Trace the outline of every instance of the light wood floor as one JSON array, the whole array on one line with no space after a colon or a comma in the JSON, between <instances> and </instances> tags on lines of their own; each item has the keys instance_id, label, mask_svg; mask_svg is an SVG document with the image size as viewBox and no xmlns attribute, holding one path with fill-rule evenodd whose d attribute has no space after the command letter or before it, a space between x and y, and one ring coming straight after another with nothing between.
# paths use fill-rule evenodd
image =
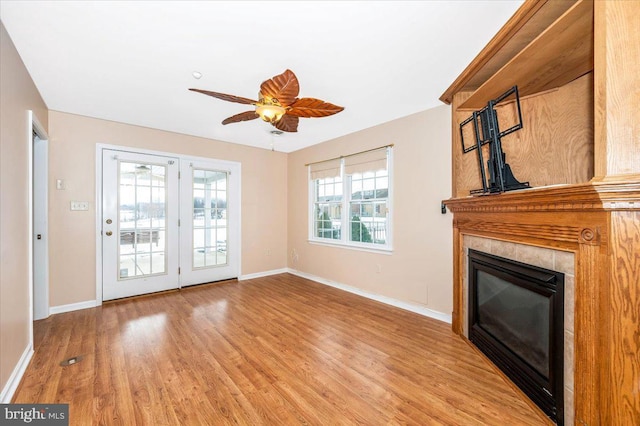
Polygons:
<instances>
[{"instance_id":1,"label":"light wood floor","mask_svg":"<svg viewBox=\"0 0 640 426\"><path fill-rule=\"evenodd\" d=\"M269 425L349 425L536 425L549 424L520 397L468 344L451 332L449 325L287 274L258 279L205 286L107 304L102 307L57 315L35 323L36 352L13 401L17 403L70 403L71 425L222 425L226 424ZM85 357L79 363L65 367L58 366L63 359L79 355Z\"/></svg>"}]
</instances>

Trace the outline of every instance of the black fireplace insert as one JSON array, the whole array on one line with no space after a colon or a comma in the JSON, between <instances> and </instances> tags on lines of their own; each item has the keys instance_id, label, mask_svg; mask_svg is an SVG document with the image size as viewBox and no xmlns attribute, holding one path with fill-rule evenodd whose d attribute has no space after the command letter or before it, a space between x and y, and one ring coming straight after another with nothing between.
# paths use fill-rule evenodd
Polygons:
<instances>
[{"instance_id":1,"label":"black fireplace insert","mask_svg":"<svg viewBox=\"0 0 640 426\"><path fill-rule=\"evenodd\" d=\"M564 274L469 249L469 339L553 420L559 425L563 425L564 409L563 405L564 319Z\"/></svg>"}]
</instances>

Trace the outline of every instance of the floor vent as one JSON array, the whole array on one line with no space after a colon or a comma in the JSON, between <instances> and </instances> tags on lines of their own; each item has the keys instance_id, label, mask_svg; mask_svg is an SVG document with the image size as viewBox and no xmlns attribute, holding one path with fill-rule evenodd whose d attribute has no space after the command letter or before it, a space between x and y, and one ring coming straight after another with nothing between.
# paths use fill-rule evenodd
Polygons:
<instances>
[{"instance_id":1,"label":"floor vent","mask_svg":"<svg viewBox=\"0 0 640 426\"><path fill-rule=\"evenodd\" d=\"M64 366L62 367L73 365L81 361L84 358L81 356L77 356L62 360L64 361L60 362L60 366Z\"/></svg>"}]
</instances>

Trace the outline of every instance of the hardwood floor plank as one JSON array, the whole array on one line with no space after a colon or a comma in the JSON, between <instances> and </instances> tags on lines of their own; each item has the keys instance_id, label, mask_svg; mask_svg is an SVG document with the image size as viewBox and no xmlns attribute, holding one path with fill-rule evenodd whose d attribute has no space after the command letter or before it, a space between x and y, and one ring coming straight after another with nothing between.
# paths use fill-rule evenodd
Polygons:
<instances>
[{"instance_id":1,"label":"hardwood floor plank","mask_svg":"<svg viewBox=\"0 0 640 426\"><path fill-rule=\"evenodd\" d=\"M532 408L470 346L451 331L450 325L294 276L283 274L246 281L188 288L181 291L110 303L97 308L57 315L35 323L37 349L13 400L17 403L55 402L70 403L70 425L225 425L355 424L368 425L547 425L551 422ZM82 361L66 368L58 365L66 356L84 355Z\"/></svg>"}]
</instances>

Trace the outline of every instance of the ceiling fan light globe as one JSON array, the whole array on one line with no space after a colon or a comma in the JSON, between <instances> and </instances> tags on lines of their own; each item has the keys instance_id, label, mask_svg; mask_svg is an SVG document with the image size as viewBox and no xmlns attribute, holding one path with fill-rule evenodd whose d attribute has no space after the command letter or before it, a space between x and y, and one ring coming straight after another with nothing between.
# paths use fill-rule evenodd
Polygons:
<instances>
[{"instance_id":1,"label":"ceiling fan light globe","mask_svg":"<svg viewBox=\"0 0 640 426\"><path fill-rule=\"evenodd\" d=\"M264 122L274 123L280 120L285 113L286 112L285 108L275 105L258 105L256 108L256 112L261 118Z\"/></svg>"}]
</instances>

